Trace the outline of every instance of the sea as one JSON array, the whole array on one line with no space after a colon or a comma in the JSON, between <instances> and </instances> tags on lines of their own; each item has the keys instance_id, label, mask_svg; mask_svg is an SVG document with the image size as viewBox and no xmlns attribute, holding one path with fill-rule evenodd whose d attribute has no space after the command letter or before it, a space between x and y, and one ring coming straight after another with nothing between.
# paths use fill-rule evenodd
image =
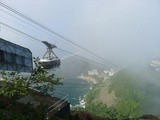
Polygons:
<instances>
[{"instance_id":1,"label":"sea","mask_svg":"<svg viewBox=\"0 0 160 120\"><path fill-rule=\"evenodd\" d=\"M53 95L56 97L67 100L70 102L71 108L74 107L72 108L77 107L81 107L85 108L85 97L86 95L92 87L92 84L85 80L84 80L77 78L71 78L63 80L63 85L60 85L54 88L56 89L53 91Z\"/></svg>"}]
</instances>

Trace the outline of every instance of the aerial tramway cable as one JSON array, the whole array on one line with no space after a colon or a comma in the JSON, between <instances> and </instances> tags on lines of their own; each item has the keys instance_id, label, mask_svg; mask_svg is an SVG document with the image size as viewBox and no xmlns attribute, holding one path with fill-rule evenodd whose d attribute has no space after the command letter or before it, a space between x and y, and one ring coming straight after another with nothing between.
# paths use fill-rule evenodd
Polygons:
<instances>
[{"instance_id":1,"label":"aerial tramway cable","mask_svg":"<svg viewBox=\"0 0 160 120\"><path fill-rule=\"evenodd\" d=\"M9 28L17 32L22 34L35 40L38 42L42 42L42 41L36 38L25 33L10 26L4 23L0 22L0 24ZM74 55L86 60L91 61L98 64L105 66L105 65L100 63L86 58L72 53L59 48L57 48L57 49L66 53ZM59 87L59 89L69 88L73 89L78 87L77 86L77 85L80 86L83 84L74 83L64 82L64 84L69 84L76 85L76 86L66 87ZM105 86L100 86L103 87L107 87ZM80 88L79 87L79 89L80 89ZM84 87L84 89L85 89L85 88Z\"/></svg>"},{"instance_id":2,"label":"aerial tramway cable","mask_svg":"<svg viewBox=\"0 0 160 120\"><path fill-rule=\"evenodd\" d=\"M73 55L84 59L85 60L95 62L98 64L103 65L101 66L106 66L106 65L101 63L101 62L94 61L78 55L77 54L73 54L73 53L67 51L60 48L57 48L57 50L61 51L68 54L72 54ZM27 26L25 26L10 19L3 16L3 18L4 18L10 21L20 25L24 27L25 27ZM10 29L11 29L15 31L20 32L22 35L23 33L16 29L10 26L9 25ZM29 29L35 33L35 31L34 30L27 27L28 29ZM40 42L40 39L39 41L37 40L35 41ZM40 34L39 31L38 33ZM6 27L8 27L7 25ZM25 33L24 35L26 35ZM30 37L29 35L28 37ZM32 37L32 39L33 39L33 38ZM57 38L56 37L56 39L57 39ZM34 40L35 40L35 39L34 38ZM108 66L109 66L109 65L108 64Z\"/></svg>"},{"instance_id":3,"label":"aerial tramway cable","mask_svg":"<svg viewBox=\"0 0 160 120\"><path fill-rule=\"evenodd\" d=\"M73 53L67 51L60 48L57 48L57 50L61 51L68 54L72 54L72 55L85 59L83 60L91 61L95 63L99 64L103 66L107 66L107 65L103 64L100 62L94 61L78 55L77 54L73 54ZM23 33L20 31L10 26L6 25L6 27L8 27L13 30L24 35L25 35L27 34ZM27 26L25 26L10 19L3 16L3 18L4 18L10 21L20 25L24 27L25 27ZM29 29L35 33L35 31L34 30L27 27L28 29ZM35 37L34 41L36 39L37 42L41 42L39 39L38 41ZM39 31L38 33L40 34ZM30 37L32 36L27 36ZM33 38L32 37L32 39L33 39ZM109 64L108 66L109 67ZM110 67L111 67L111 66L110 65Z\"/></svg>"},{"instance_id":4,"label":"aerial tramway cable","mask_svg":"<svg viewBox=\"0 0 160 120\"><path fill-rule=\"evenodd\" d=\"M0 22L0 24L5 26L15 31L20 33L33 39L39 42L40 42L44 43L47 47L47 50L43 57L43 59L37 59L37 60L42 67L49 70L50 69L55 68L60 66L60 60L55 54L52 49L56 47L55 45L53 48L53 45L48 43L49 42L43 41L42 41L32 36L25 33L10 26L2 22Z\"/></svg>"},{"instance_id":5,"label":"aerial tramway cable","mask_svg":"<svg viewBox=\"0 0 160 120\"><path fill-rule=\"evenodd\" d=\"M23 32L8 25L2 22L0 22L0 24L15 31L24 35L28 37L33 39L34 40L38 42L42 42L41 43L43 42L39 39L27 34ZM60 48L55 48L57 49L64 52L68 54L72 54L72 55L82 58L82 59L90 61L98 64L104 66L111 67L111 66L98 62L97 62L93 60L88 59L79 55L75 54L72 53L67 51Z\"/></svg>"},{"instance_id":6,"label":"aerial tramway cable","mask_svg":"<svg viewBox=\"0 0 160 120\"><path fill-rule=\"evenodd\" d=\"M90 51L85 48L84 48L76 43L61 35L45 26L34 20L27 16L16 10L11 7L10 7L2 2L0 2L0 5L4 8L5 8L10 11L27 20L41 28L42 28L47 31L57 36L63 40L68 42L83 50L99 59L100 59L112 65L113 66L117 67L119 66L115 65L112 63L108 61L107 61L103 58Z\"/></svg>"},{"instance_id":7,"label":"aerial tramway cable","mask_svg":"<svg viewBox=\"0 0 160 120\"><path fill-rule=\"evenodd\" d=\"M44 34L45 32L45 36L47 33L48 37L49 37L53 39L54 37L56 40L60 40L61 39L55 36L52 35L54 34L48 34L50 33L42 29L38 28L38 26L35 26L31 24L26 21L19 18L14 15L13 15L10 13L6 11L5 11L2 9L1 11L17 19L22 22L27 24L34 28L36 28L38 30L43 32ZM13 20L10 19L3 16L3 18L7 18L5 19L12 21L13 23ZM14 21L14 24L15 23L20 25L26 27L26 26L23 25ZM27 28L33 31L33 30L27 27ZM34 30L34 32L35 32L35 31ZM39 32L38 31L38 33L39 33Z\"/></svg>"},{"instance_id":8,"label":"aerial tramway cable","mask_svg":"<svg viewBox=\"0 0 160 120\"><path fill-rule=\"evenodd\" d=\"M47 51L45 55L44 54L43 59L39 60L39 61L41 65L46 67L48 69L53 68L52 63L50 62L54 59L55 61L55 57L57 59L59 63L55 65L57 66L56 67L60 66L60 59L58 59L58 57L54 54L53 49L55 48L57 49L68 54L71 54L86 60L89 61L91 61L95 63L99 64L103 66L107 66L107 67L110 65L106 65L96 61L91 60L73 53L67 51L60 48L56 48L57 47L52 45L54 44L50 44L50 46L47 41L42 41L39 39L37 39L37 38L23 32L8 25L4 23L0 22L0 24L11 29L28 37L33 39L34 40L38 42L44 43L47 47ZM5 8L14 13L27 20L36 25L37 25L36 27L29 23L20 19L21 18L16 17L13 15L11 15L18 19L41 31L42 29L39 29L42 28L44 29L42 30L49 35L51 35L46 32L47 31L53 35L51 36L56 35L53 37L57 36L56 39L57 39L69 42L70 43L83 50L97 58L100 59L113 66L116 66L117 68L117 65L115 65L112 63L107 61L103 58L90 51L85 48L82 47L76 43L75 43L67 38L55 32L41 24L30 18L17 11L1 2L0 1L0 5ZM65 84L81 85L83 84L66 83ZM75 87L64 87L67 88L77 88L77 86ZM48 54L48 58L46 60L46 54ZM46 63L51 63L51 64L46 65ZM51 54L53 55L55 56L51 56ZM82 89L84 90L87 88ZM49 60L50 60L50 61L46 61ZM38 28L39 26L40 28Z\"/></svg>"}]
</instances>

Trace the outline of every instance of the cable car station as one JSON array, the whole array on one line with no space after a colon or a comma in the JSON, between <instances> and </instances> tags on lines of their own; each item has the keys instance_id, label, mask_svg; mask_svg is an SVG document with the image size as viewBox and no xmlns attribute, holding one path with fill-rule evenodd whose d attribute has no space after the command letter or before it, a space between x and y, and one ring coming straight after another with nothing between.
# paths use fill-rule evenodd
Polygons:
<instances>
[{"instance_id":1,"label":"cable car station","mask_svg":"<svg viewBox=\"0 0 160 120\"><path fill-rule=\"evenodd\" d=\"M0 70L11 71L24 72L28 72L28 73L32 72L33 66L32 59L32 55L31 51L27 48L25 48L21 46L15 44L5 40L1 38L0 39Z\"/></svg>"}]
</instances>

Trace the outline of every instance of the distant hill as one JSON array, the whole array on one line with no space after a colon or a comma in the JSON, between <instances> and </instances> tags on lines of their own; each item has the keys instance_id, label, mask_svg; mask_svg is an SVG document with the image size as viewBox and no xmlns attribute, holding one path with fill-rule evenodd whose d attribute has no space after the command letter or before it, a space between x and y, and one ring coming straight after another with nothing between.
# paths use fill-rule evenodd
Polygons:
<instances>
[{"instance_id":1,"label":"distant hill","mask_svg":"<svg viewBox=\"0 0 160 120\"><path fill-rule=\"evenodd\" d=\"M71 78L76 77L89 71L90 70L94 69L98 69L100 70L104 69L104 67L100 65L94 63L90 61L85 60L76 56L73 56L66 58L61 61L61 64L60 69L57 69L56 72L60 73L63 77L67 78Z\"/></svg>"},{"instance_id":2,"label":"distant hill","mask_svg":"<svg viewBox=\"0 0 160 120\"><path fill-rule=\"evenodd\" d=\"M61 64L60 69L56 70L64 77L67 78L71 78L76 77L81 74L84 73L90 69L91 64L86 61L75 56L71 56L71 57L66 58L61 61Z\"/></svg>"}]
</instances>

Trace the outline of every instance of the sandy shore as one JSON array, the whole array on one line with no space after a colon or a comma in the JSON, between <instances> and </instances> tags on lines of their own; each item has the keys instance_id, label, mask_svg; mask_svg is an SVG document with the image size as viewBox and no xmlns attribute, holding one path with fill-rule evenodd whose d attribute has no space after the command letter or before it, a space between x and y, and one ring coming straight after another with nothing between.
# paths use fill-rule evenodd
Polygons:
<instances>
[{"instance_id":1,"label":"sandy shore","mask_svg":"<svg viewBox=\"0 0 160 120\"><path fill-rule=\"evenodd\" d=\"M77 77L83 80L85 80L94 84L98 84L97 83L96 79L93 78L89 76L81 76Z\"/></svg>"}]
</instances>

